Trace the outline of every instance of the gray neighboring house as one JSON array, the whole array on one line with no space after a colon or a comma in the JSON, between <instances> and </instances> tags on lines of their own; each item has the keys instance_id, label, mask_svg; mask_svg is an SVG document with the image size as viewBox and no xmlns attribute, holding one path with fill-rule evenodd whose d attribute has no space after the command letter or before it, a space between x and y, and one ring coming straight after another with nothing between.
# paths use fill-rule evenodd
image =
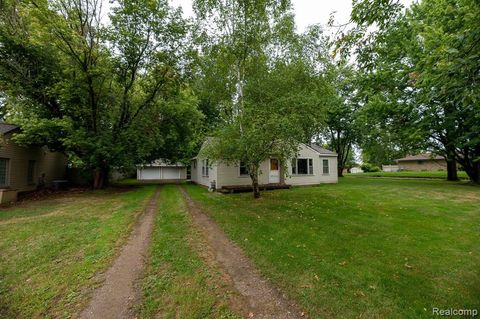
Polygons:
<instances>
[{"instance_id":1,"label":"gray neighboring house","mask_svg":"<svg viewBox=\"0 0 480 319\"><path fill-rule=\"evenodd\" d=\"M0 133L1 137L0 148L0 203L8 203L16 200L18 193L36 190L40 183L51 188L53 180L59 180L65 178L67 166L67 158L64 154L57 152L51 152L47 147L35 145L27 146L21 146L15 143L12 139L12 135L20 130L18 126L10 124L0 123Z\"/></svg>"},{"instance_id":2,"label":"gray neighboring house","mask_svg":"<svg viewBox=\"0 0 480 319\"><path fill-rule=\"evenodd\" d=\"M260 168L259 185L277 184L298 185L315 185L325 183L338 183L337 162L337 154L331 151L315 145L300 144L298 153L296 157L289 160L286 166L287 174L283 174L281 166L277 158L267 158L261 163ZM251 185L251 180L245 166L240 161L236 164L217 163L213 162L201 155L201 149L198 155L192 159L191 168L191 178L192 182L208 187L215 185L215 188L220 189L223 187L238 186L247 186ZM206 146L204 142L202 149Z\"/></svg>"},{"instance_id":3,"label":"gray neighboring house","mask_svg":"<svg viewBox=\"0 0 480 319\"><path fill-rule=\"evenodd\" d=\"M141 165L137 165L137 180L144 181L151 181L166 183L176 183L184 181L187 179L187 167L183 164L178 162L176 163L171 163L167 160L163 159L159 159L149 164Z\"/></svg>"}]
</instances>

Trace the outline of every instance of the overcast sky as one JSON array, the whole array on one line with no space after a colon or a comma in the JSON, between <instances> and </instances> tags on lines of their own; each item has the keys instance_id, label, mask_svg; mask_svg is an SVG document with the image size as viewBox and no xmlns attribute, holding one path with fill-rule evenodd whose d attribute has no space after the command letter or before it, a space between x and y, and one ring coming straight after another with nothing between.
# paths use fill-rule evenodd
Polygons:
<instances>
[{"instance_id":1,"label":"overcast sky","mask_svg":"<svg viewBox=\"0 0 480 319\"><path fill-rule=\"evenodd\" d=\"M335 19L337 23L344 23L349 21L352 0L292 0L296 18L297 29L303 32L308 25L320 23L325 26L328 22L329 18L331 12L335 12ZM174 6L182 6L185 16L193 16L192 4L192 0L170 0ZM412 2L412 0L400 0L403 4L409 6Z\"/></svg>"}]
</instances>

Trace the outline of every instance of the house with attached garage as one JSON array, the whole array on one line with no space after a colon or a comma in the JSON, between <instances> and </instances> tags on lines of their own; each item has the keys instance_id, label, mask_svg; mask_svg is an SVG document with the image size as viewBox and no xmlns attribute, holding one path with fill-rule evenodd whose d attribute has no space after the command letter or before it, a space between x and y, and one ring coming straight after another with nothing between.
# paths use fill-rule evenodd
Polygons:
<instances>
[{"instance_id":1,"label":"house with attached garage","mask_svg":"<svg viewBox=\"0 0 480 319\"><path fill-rule=\"evenodd\" d=\"M312 145L300 144L297 155L282 166L276 158L267 158L261 163L259 181L259 185L315 185L325 183L338 183L337 162L337 154L331 151L316 145ZM221 162L213 162L202 155L202 149L198 155L192 159L191 166L191 179L194 183L208 187L213 187L217 189L228 188L235 186L251 186L251 180L244 164L240 161L235 164L229 164ZM282 169L288 170L284 173Z\"/></svg>"},{"instance_id":2,"label":"house with attached garage","mask_svg":"<svg viewBox=\"0 0 480 319\"><path fill-rule=\"evenodd\" d=\"M18 145L12 138L15 133L20 131L20 127L10 124L0 123L0 133L1 137L0 146L0 203L8 203L16 200L18 193L24 192L33 191L42 186L48 187L52 186L54 180L61 180L65 178L67 167L67 157L62 153L50 151L47 147L39 145L32 145L28 146Z\"/></svg>"}]
</instances>

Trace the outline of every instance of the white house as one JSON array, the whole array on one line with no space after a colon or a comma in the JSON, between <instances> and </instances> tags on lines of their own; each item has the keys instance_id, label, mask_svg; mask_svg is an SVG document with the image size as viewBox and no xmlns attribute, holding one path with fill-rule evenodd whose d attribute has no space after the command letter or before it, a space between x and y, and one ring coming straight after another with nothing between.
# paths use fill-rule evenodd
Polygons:
<instances>
[{"instance_id":1,"label":"white house","mask_svg":"<svg viewBox=\"0 0 480 319\"><path fill-rule=\"evenodd\" d=\"M337 154L321 147L313 145L300 144L300 148L296 157L289 160L286 166L287 174L283 174L281 166L277 158L272 158L265 159L260 166L259 185L275 184L300 185L313 185L325 183L338 183L337 162ZM218 189L227 186L244 186L251 185L251 180L243 163L231 164L213 162L202 156L200 151L199 155L192 160L191 167L191 178L193 182L209 187L213 185Z\"/></svg>"},{"instance_id":2,"label":"white house","mask_svg":"<svg viewBox=\"0 0 480 319\"><path fill-rule=\"evenodd\" d=\"M363 170L359 167L353 167L350 169L350 173L354 174L363 173Z\"/></svg>"},{"instance_id":3,"label":"white house","mask_svg":"<svg viewBox=\"0 0 480 319\"><path fill-rule=\"evenodd\" d=\"M155 161L150 164L142 165L137 165L137 180L148 181L171 182L178 182L186 180L187 176L187 167L181 163L168 163L167 161L159 159Z\"/></svg>"}]
</instances>

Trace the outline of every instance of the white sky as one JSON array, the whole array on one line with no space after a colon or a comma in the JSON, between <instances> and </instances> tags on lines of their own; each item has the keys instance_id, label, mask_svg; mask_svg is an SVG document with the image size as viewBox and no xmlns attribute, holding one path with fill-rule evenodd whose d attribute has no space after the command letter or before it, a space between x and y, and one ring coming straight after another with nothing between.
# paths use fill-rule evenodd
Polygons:
<instances>
[{"instance_id":1,"label":"white sky","mask_svg":"<svg viewBox=\"0 0 480 319\"><path fill-rule=\"evenodd\" d=\"M335 19L336 23L345 23L349 21L352 4L352 0L292 0L295 14L298 31L302 32L310 25L319 23L323 25L327 25L331 12L335 12ZM193 16L192 4L192 0L169 0L174 7L182 6L183 10L185 16ZM400 0L404 5L409 6L413 0Z\"/></svg>"}]
</instances>

